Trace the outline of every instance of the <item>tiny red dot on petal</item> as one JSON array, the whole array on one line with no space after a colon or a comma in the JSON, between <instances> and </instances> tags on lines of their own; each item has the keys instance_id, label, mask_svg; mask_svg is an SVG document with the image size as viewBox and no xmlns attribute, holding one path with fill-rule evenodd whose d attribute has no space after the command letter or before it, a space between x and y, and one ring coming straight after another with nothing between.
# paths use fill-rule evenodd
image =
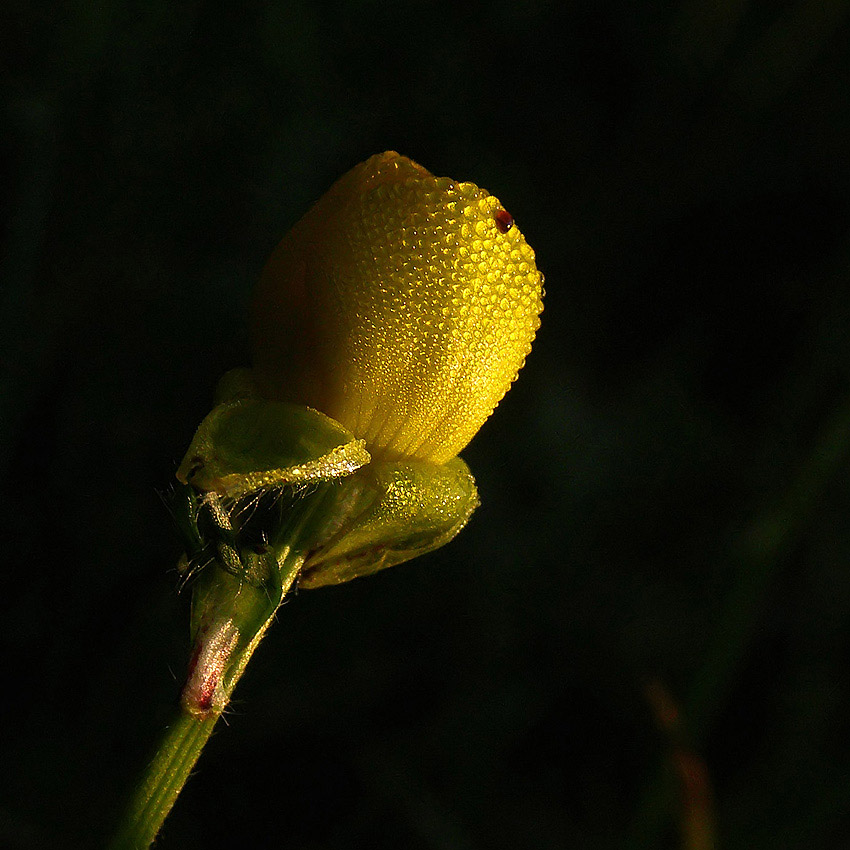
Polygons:
<instances>
[{"instance_id":1,"label":"tiny red dot on petal","mask_svg":"<svg viewBox=\"0 0 850 850\"><path fill-rule=\"evenodd\" d=\"M495 222L498 230L502 233L507 233L512 227L514 223L513 217L504 209L500 209L495 215Z\"/></svg>"}]
</instances>

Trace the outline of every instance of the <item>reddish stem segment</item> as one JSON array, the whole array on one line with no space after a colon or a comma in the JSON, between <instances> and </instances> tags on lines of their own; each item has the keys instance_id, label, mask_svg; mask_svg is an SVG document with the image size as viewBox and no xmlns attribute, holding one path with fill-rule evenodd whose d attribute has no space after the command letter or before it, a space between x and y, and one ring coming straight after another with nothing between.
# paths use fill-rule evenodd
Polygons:
<instances>
[{"instance_id":1,"label":"reddish stem segment","mask_svg":"<svg viewBox=\"0 0 850 850\"><path fill-rule=\"evenodd\" d=\"M212 634L205 628L198 637L189 665L187 679L181 694L181 705L192 714L203 715L213 709L222 710L227 701L222 682L224 671L228 666L241 634L232 619L217 624Z\"/></svg>"}]
</instances>

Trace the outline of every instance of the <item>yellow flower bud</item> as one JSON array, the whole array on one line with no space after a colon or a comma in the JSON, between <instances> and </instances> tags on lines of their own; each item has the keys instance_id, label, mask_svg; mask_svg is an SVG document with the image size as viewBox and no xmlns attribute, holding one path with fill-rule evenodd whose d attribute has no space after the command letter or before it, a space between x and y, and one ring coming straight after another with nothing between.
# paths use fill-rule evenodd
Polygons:
<instances>
[{"instance_id":1,"label":"yellow flower bud","mask_svg":"<svg viewBox=\"0 0 850 850\"><path fill-rule=\"evenodd\" d=\"M542 277L535 266L534 253L497 199L473 184L435 177L417 164L393 151L371 157L340 178L278 245L264 269L254 297L251 319L255 378L264 396L309 405L338 421L365 443L375 459L413 458L444 464L466 446L510 387L531 348L542 308Z\"/></svg>"}]
</instances>

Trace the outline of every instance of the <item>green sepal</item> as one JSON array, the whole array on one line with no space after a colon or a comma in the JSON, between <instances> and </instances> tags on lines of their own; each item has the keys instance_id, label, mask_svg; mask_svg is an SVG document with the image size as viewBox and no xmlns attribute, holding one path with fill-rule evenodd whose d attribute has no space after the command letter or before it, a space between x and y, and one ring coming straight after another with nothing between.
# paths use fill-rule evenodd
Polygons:
<instances>
[{"instance_id":1,"label":"green sepal","mask_svg":"<svg viewBox=\"0 0 850 850\"><path fill-rule=\"evenodd\" d=\"M300 587L311 588L340 583L384 569L438 548L448 542L464 527L480 501L473 477L463 459L455 458L441 465L420 461L390 462L371 462L336 487L335 527L325 526L324 540L306 560L299 582Z\"/></svg>"},{"instance_id":2,"label":"green sepal","mask_svg":"<svg viewBox=\"0 0 850 850\"><path fill-rule=\"evenodd\" d=\"M257 588L267 584L281 545L292 540L293 522L298 526L299 545L306 558L299 583L304 589L336 584L389 567L444 545L462 529L479 503L475 482L466 464L459 457L440 465L420 460L372 462L364 444L337 422L310 408L262 399L257 395L250 370L234 370L223 377L217 392L217 404L198 429L176 475L186 485L180 490L189 575L209 561L242 584Z\"/></svg>"},{"instance_id":3,"label":"green sepal","mask_svg":"<svg viewBox=\"0 0 850 850\"><path fill-rule=\"evenodd\" d=\"M286 403L250 398L241 398L217 405L200 425L177 472L177 479L200 490L234 499L261 488L284 485L295 485L347 476L371 460L363 441L355 439L342 425L313 409Z\"/></svg>"}]
</instances>

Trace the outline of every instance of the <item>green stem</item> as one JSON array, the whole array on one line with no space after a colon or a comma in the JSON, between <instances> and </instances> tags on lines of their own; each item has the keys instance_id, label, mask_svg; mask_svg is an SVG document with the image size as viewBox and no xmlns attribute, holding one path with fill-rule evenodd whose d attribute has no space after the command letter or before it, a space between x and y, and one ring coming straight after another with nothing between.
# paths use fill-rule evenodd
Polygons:
<instances>
[{"instance_id":1,"label":"green stem","mask_svg":"<svg viewBox=\"0 0 850 850\"><path fill-rule=\"evenodd\" d=\"M110 850L146 850L154 841L165 819L174 805L215 726L230 700L235 687L265 633L284 597L297 578L303 563L303 555L288 549L281 561L279 595L271 603L266 593L238 593L239 623L250 622L253 613L256 625L249 634L237 631L240 649L231 656L225 652L200 653L201 643L209 644L214 630L203 632L199 638L176 719L167 729L137 788L120 828L110 845ZM203 685L212 680L215 686L215 697L208 708L196 696L205 689L191 683L199 682ZM224 626L233 629L233 619L223 619ZM245 599L252 600L253 611L245 608Z\"/></svg>"},{"instance_id":2,"label":"green stem","mask_svg":"<svg viewBox=\"0 0 850 850\"><path fill-rule=\"evenodd\" d=\"M220 715L217 711L202 717L196 716L182 707L175 721L168 728L134 798L121 830L110 845L115 850L143 850L151 845L187 780Z\"/></svg>"}]
</instances>

